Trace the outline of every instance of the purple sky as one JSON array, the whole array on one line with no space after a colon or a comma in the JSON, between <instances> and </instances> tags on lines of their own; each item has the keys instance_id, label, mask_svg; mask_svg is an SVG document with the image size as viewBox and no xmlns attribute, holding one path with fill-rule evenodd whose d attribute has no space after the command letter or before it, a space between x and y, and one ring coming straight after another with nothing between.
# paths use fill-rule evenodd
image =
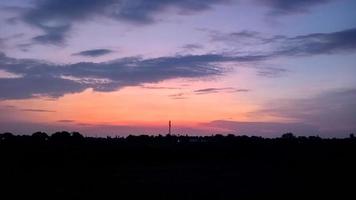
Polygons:
<instances>
[{"instance_id":1,"label":"purple sky","mask_svg":"<svg viewBox=\"0 0 356 200\"><path fill-rule=\"evenodd\" d=\"M173 133L198 135L202 134L225 133L269 136L277 136L290 131L298 135L317 135L331 137L343 137L356 130L356 0L170 0L1 0L0 5L0 132L10 131L21 134L27 134L36 131L77 130L89 135L166 134L168 120L173 120Z\"/></svg>"}]
</instances>

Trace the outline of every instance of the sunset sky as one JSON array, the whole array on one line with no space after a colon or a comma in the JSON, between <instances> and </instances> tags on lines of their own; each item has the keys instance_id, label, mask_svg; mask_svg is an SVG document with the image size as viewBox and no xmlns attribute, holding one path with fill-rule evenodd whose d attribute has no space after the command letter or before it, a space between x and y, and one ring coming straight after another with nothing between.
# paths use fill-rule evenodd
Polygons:
<instances>
[{"instance_id":1,"label":"sunset sky","mask_svg":"<svg viewBox=\"0 0 356 200\"><path fill-rule=\"evenodd\" d=\"M292 132L298 135L317 135L325 137L344 137L356 130L356 0L126 0L0 0L0 132L8 131L19 134L30 134L35 131L55 132L60 130L79 131L86 135L97 136L139 134L167 134L168 121L172 120L174 134L208 135L215 134L257 135L267 137L278 136L286 132Z\"/></svg>"}]
</instances>

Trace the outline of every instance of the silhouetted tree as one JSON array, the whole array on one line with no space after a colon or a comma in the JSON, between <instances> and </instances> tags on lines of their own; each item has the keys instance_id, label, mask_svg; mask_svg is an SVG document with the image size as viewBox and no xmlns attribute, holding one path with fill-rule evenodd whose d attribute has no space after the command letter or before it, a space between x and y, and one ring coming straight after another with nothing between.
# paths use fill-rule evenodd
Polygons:
<instances>
[{"instance_id":1,"label":"silhouetted tree","mask_svg":"<svg viewBox=\"0 0 356 200\"><path fill-rule=\"evenodd\" d=\"M281 136L282 139L286 139L289 140L297 138L296 137L294 134L289 132L290 133L286 133Z\"/></svg>"},{"instance_id":2,"label":"silhouetted tree","mask_svg":"<svg viewBox=\"0 0 356 200\"><path fill-rule=\"evenodd\" d=\"M227 137L227 138L234 139L236 136L232 134L228 134Z\"/></svg>"},{"instance_id":3,"label":"silhouetted tree","mask_svg":"<svg viewBox=\"0 0 356 200\"><path fill-rule=\"evenodd\" d=\"M2 134L0 134L0 140L5 140L6 141L14 138L15 137L12 133L6 132Z\"/></svg>"},{"instance_id":4,"label":"silhouetted tree","mask_svg":"<svg viewBox=\"0 0 356 200\"><path fill-rule=\"evenodd\" d=\"M318 135L316 136L310 136L307 138L311 141L318 141L322 140Z\"/></svg>"},{"instance_id":5,"label":"silhouetted tree","mask_svg":"<svg viewBox=\"0 0 356 200\"><path fill-rule=\"evenodd\" d=\"M11 195L18 193L40 195L66 197L82 198L98 197L115 195L124 199L186 199L239 199L239 193L245 199L256 193L260 193L264 197L269 194L275 197L300 194L304 196L316 190L318 195L323 192L333 191L340 186L339 195L346 191L354 191L349 182L355 180L356 175L352 172L356 167L354 160L356 149L356 139L342 138L325 139L314 136L310 137L296 137L291 133L287 133L277 138L265 138L253 136L216 135L212 136L184 136L180 135L156 136L146 135L110 138L84 137L79 132L57 132L42 142L37 142L34 138L47 138L47 133L37 132L31 136L25 135L0 134L0 172L2 172L0 180L2 197L5 191L11 191ZM37 184L31 184L34 179L39 180ZM18 181L22 183L13 188ZM134 192L136 197L131 198ZM9 141L3 141L4 137ZM164 192L164 196L159 195Z\"/></svg>"},{"instance_id":6,"label":"silhouetted tree","mask_svg":"<svg viewBox=\"0 0 356 200\"><path fill-rule=\"evenodd\" d=\"M31 137L36 140L38 140L43 141L48 139L50 137L46 134L48 133L42 132L36 132L34 133L33 133Z\"/></svg>"},{"instance_id":7,"label":"silhouetted tree","mask_svg":"<svg viewBox=\"0 0 356 200\"><path fill-rule=\"evenodd\" d=\"M57 132L51 135L51 139L53 140L60 141L66 140L70 140L71 136L72 135L68 132L64 131L60 132Z\"/></svg>"},{"instance_id":8,"label":"silhouetted tree","mask_svg":"<svg viewBox=\"0 0 356 200\"><path fill-rule=\"evenodd\" d=\"M76 140L83 140L84 138L85 137L78 132L72 132L71 137Z\"/></svg>"}]
</instances>

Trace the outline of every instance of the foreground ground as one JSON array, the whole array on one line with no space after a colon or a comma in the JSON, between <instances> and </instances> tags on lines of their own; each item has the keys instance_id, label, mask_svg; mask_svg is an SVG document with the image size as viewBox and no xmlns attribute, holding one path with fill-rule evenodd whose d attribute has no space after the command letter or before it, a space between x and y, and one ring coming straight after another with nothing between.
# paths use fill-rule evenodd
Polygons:
<instances>
[{"instance_id":1,"label":"foreground ground","mask_svg":"<svg viewBox=\"0 0 356 200\"><path fill-rule=\"evenodd\" d=\"M24 195L28 197L44 197L48 199L82 199L86 198L107 199L183 199L246 199L272 197L282 197L288 199L295 197L326 197L334 196L338 198L355 194L356 168L356 140L352 138L342 139L322 139L317 137L297 138L291 135L286 135L282 138L268 139L241 136L189 137L178 137L174 136L160 137L152 137L146 136L122 138L84 138L77 134L60 133L51 137L39 133L32 136L15 136L3 134L0 138L1 176L1 186L0 191L2 195L8 194L14 197Z\"/></svg>"}]
</instances>

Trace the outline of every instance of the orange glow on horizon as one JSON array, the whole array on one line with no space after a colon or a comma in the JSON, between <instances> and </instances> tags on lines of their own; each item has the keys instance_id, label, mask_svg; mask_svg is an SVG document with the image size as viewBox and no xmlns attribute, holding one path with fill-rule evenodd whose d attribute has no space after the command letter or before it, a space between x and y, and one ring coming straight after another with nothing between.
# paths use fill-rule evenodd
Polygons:
<instances>
[{"instance_id":1,"label":"orange glow on horizon","mask_svg":"<svg viewBox=\"0 0 356 200\"><path fill-rule=\"evenodd\" d=\"M239 103L233 97L237 95L233 93L227 93L195 94L194 90L201 88L211 87L211 83L195 81L193 86L189 85L189 81L183 85L181 80L171 80L163 83L123 88L118 91L112 92L96 92L91 89L87 89L81 93L72 94L68 94L55 100L37 99L11 101L11 104L17 106L25 105L32 108L56 111L52 112L33 113L31 119L35 121L48 122L52 123L61 120L72 120L78 123L93 124L128 125L134 125L157 126L161 125L169 120L184 126L193 126L201 122L207 122L219 119L229 120L244 121L248 120L245 114L257 108L242 101Z\"/></svg>"}]
</instances>

